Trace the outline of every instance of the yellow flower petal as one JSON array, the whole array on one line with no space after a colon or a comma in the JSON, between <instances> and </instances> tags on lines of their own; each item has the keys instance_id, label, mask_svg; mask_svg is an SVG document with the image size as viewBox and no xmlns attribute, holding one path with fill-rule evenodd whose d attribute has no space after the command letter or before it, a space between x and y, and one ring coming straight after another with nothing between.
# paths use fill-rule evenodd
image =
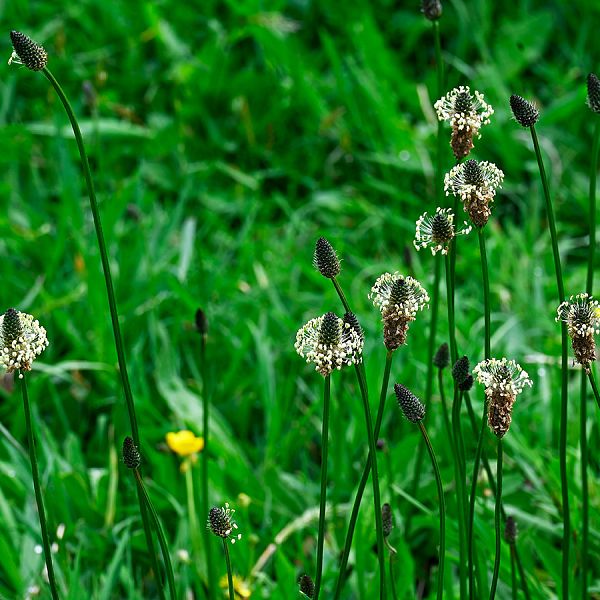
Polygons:
<instances>
[{"instance_id":1,"label":"yellow flower petal","mask_svg":"<svg viewBox=\"0 0 600 600\"><path fill-rule=\"evenodd\" d=\"M167 444L171 450L180 456L189 456L201 451L204 447L204 439L201 437L196 437L193 432L186 430L182 430L177 432L167 432L166 439Z\"/></svg>"}]
</instances>

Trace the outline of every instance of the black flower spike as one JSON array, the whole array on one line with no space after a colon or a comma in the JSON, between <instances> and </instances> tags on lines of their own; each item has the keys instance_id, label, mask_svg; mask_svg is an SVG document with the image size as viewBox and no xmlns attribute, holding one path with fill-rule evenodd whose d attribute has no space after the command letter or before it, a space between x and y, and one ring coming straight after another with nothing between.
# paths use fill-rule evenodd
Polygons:
<instances>
[{"instance_id":1,"label":"black flower spike","mask_svg":"<svg viewBox=\"0 0 600 600\"><path fill-rule=\"evenodd\" d=\"M298 583L301 594L302 593L309 598L314 598L315 587L311 577L306 574L302 574L298 579Z\"/></svg>"},{"instance_id":2,"label":"black flower spike","mask_svg":"<svg viewBox=\"0 0 600 600\"><path fill-rule=\"evenodd\" d=\"M328 346L333 346L339 343L340 330L339 323L339 318L333 312L329 312L324 315L319 334L319 343Z\"/></svg>"},{"instance_id":3,"label":"black flower spike","mask_svg":"<svg viewBox=\"0 0 600 600\"><path fill-rule=\"evenodd\" d=\"M346 312L343 317L344 325L348 325L359 335L360 339L364 342L364 332L355 314L351 312Z\"/></svg>"},{"instance_id":4,"label":"black flower spike","mask_svg":"<svg viewBox=\"0 0 600 600\"><path fill-rule=\"evenodd\" d=\"M335 277L339 274L341 269L339 259L336 252L330 243L324 238L322 237L317 240L313 260L313 264L318 271L325 277L331 279Z\"/></svg>"},{"instance_id":5,"label":"black flower spike","mask_svg":"<svg viewBox=\"0 0 600 600\"><path fill-rule=\"evenodd\" d=\"M393 528L393 516L390 504L388 503L384 503L381 509L382 513L382 517L383 535L387 538L390 534Z\"/></svg>"},{"instance_id":6,"label":"black flower spike","mask_svg":"<svg viewBox=\"0 0 600 600\"><path fill-rule=\"evenodd\" d=\"M18 311L14 308L10 308L5 312L2 327L2 333L1 331L2 338L6 347L10 347L13 341L16 341L22 335L23 331Z\"/></svg>"},{"instance_id":7,"label":"black flower spike","mask_svg":"<svg viewBox=\"0 0 600 600\"><path fill-rule=\"evenodd\" d=\"M600 80L594 73L590 73L587 78L587 89L588 93L587 98L587 103L590 109L594 112L600 114Z\"/></svg>"},{"instance_id":8,"label":"black flower spike","mask_svg":"<svg viewBox=\"0 0 600 600\"><path fill-rule=\"evenodd\" d=\"M124 439L122 451L123 461L126 467L130 469L136 469L140 467L141 461L141 457L139 451L131 437L128 436Z\"/></svg>"},{"instance_id":9,"label":"black flower spike","mask_svg":"<svg viewBox=\"0 0 600 600\"><path fill-rule=\"evenodd\" d=\"M474 382L474 378L470 373L462 382L458 384L458 388L460 392L465 392L469 391L472 387Z\"/></svg>"},{"instance_id":10,"label":"black flower spike","mask_svg":"<svg viewBox=\"0 0 600 600\"><path fill-rule=\"evenodd\" d=\"M439 369L443 369L450 365L450 357L449 348L447 343L443 343L439 348L433 358L433 365Z\"/></svg>"},{"instance_id":11,"label":"black flower spike","mask_svg":"<svg viewBox=\"0 0 600 600\"><path fill-rule=\"evenodd\" d=\"M485 181L484 174L477 160L471 159L464 162L464 171L463 171L465 183L471 185L478 186L482 186Z\"/></svg>"},{"instance_id":12,"label":"black flower spike","mask_svg":"<svg viewBox=\"0 0 600 600\"><path fill-rule=\"evenodd\" d=\"M403 385L399 384L395 384L394 388L398 403L406 418L411 422L416 423L422 420L425 416L425 407L415 395Z\"/></svg>"},{"instance_id":13,"label":"black flower spike","mask_svg":"<svg viewBox=\"0 0 600 600\"><path fill-rule=\"evenodd\" d=\"M534 104L517 95L513 94L510 98L510 103L511 109L516 120L522 127L531 127L539 120L539 111L535 108Z\"/></svg>"},{"instance_id":14,"label":"black flower spike","mask_svg":"<svg viewBox=\"0 0 600 600\"><path fill-rule=\"evenodd\" d=\"M226 538L230 534L232 527L232 521L222 508L214 507L209 510L208 525L213 534L219 537Z\"/></svg>"},{"instance_id":15,"label":"black flower spike","mask_svg":"<svg viewBox=\"0 0 600 600\"><path fill-rule=\"evenodd\" d=\"M518 529L517 524L515 520L512 516L509 516L506 521L504 535L505 540L511 545L515 543L518 536Z\"/></svg>"},{"instance_id":16,"label":"black flower spike","mask_svg":"<svg viewBox=\"0 0 600 600\"><path fill-rule=\"evenodd\" d=\"M467 356L463 356L458 359L452 368L452 375L458 386L459 386L467 379L470 374L470 365Z\"/></svg>"},{"instance_id":17,"label":"black flower spike","mask_svg":"<svg viewBox=\"0 0 600 600\"><path fill-rule=\"evenodd\" d=\"M196 329L201 335L205 336L208 332L208 321L205 312L200 308L198 308L195 314L195 323Z\"/></svg>"},{"instance_id":18,"label":"black flower spike","mask_svg":"<svg viewBox=\"0 0 600 600\"><path fill-rule=\"evenodd\" d=\"M436 20L440 18L442 14L442 3L438 0L422 0L422 11L424 15L427 19L432 21Z\"/></svg>"},{"instance_id":19,"label":"black flower spike","mask_svg":"<svg viewBox=\"0 0 600 600\"><path fill-rule=\"evenodd\" d=\"M39 71L46 67L48 60L48 55L44 48L36 43L28 36L20 32L12 30L10 35L14 51L9 63L14 61L22 64L33 71Z\"/></svg>"}]
</instances>

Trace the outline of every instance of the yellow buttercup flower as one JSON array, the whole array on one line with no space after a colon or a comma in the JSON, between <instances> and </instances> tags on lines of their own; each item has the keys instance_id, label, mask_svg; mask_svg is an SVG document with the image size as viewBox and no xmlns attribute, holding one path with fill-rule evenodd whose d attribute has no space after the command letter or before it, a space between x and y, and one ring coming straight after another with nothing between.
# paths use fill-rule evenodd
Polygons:
<instances>
[{"instance_id":1,"label":"yellow buttercup flower","mask_svg":"<svg viewBox=\"0 0 600 600\"><path fill-rule=\"evenodd\" d=\"M188 430L182 430L177 432L170 432L166 434L166 440L167 444L171 450L180 456L187 457L202 451L204 447L204 440L202 437L198 437L192 432Z\"/></svg>"},{"instance_id":2,"label":"yellow buttercup flower","mask_svg":"<svg viewBox=\"0 0 600 600\"><path fill-rule=\"evenodd\" d=\"M238 575L234 574L232 577L234 590L236 599L246 599L251 597L251 589L248 583ZM228 589L228 581L227 576L223 576L219 583L221 589L226 590Z\"/></svg>"}]
</instances>

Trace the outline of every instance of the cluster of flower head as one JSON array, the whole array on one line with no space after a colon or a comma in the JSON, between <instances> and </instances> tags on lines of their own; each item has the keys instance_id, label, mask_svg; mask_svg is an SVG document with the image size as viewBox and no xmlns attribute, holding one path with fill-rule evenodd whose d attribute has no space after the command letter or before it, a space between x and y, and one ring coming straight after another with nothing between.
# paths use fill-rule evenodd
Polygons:
<instances>
[{"instance_id":1,"label":"cluster of flower head","mask_svg":"<svg viewBox=\"0 0 600 600\"><path fill-rule=\"evenodd\" d=\"M31 364L45 349L49 343L47 338L46 331L32 315L19 312L14 309L8 309L4 315L0 316L0 365L9 373L16 371L26 371L31 370Z\"/></svg>"},{"instance_id":2,"label":"cluster of flower head","mask_svg":"<svg viewBox=\"0 0 600 600\"><path fill-rule=\"evenodd\" d=\"M490 122L489 117L494 113L493 108L484 101L483 94L477 91L472 96L469 86L461 86L452 90L445 96L436 101L434 106L439 120L448 121L452 128L452 136L450 144L457 159L461 159L468 155L473 146L473 140L475 136L480 137L479 131L481 126Z\"/></svg>"},{"instance_id":3,"label":"cluster of flower head","mask_svg":"<svg viewBox=\"0 0 600 600\"><path fill-rule=\"evenodd\" d=\"M477 364L473 371L479 383L483 384L488 402L488 424L497 437L502 438L510 427L511 421L512 408L517 396L521 393L526 386L532 386L532 382L527 373L513 360L491 358Z\"/></svg>"},{"instance_id":4,"label":"cluster of flower head","mask_svg":"<svg viewBox=\"0 0 600 600\"><path fill-rule=\"evenodd\" d=\"M10 35L13 46L13 51L8 62L9 65L13 63L25 66L31 70L38 71L46 67L48 60L48 56L43 47L36 43L26 35L20 32L15 31L11 31Z\"/></svg>"},{"instance_id":5,"label":"cluster of flower head","mask_svg":"<svg viewBox=\"0 0 600 600\"><path fill-rule=\"evenodd\" d=\"M343 320L333 313L329 312L319 317L312 319L297 332L295 346L297 353L305 359L307 363L315 363L315 368L322 376L328 376L335 370L347 366L360 363L362 359L362 352L364 341L363 335L354 316L349 314Z\"/></svg>"},{"instance_id":6,"label":"cluster of flower head","mask_svg":"<svg viewBox=\"0 0 600 600\"><path fill-rule=\"evenodd\" d=\"M581 293L560 304L557 310L556 321L562 321L566 323L568 332L571 339L576 361L588 371L590 363L596 360L595 344L594 335L600 333L600 303L585 293Z\"/></svg>"},{"instance_id":7,"label":"cluster of flower head","mask_svg":"<svg viewBox=\"0 0 600 600\"><path fill-rule=\"evenodd\" d=\"M225 507L214 507L210 509L207 521L207 528L215 535L224 539L229 539L232 544L241 539L242 535L234 532L239 528L233 517L235 510L230 508L229 503L225 503Z\"/></svg>"},{"instance_id":8,"label":"cluster of flower head","mask_svg":"<svg viewBox=\"0 0 600 600\"><path fill-rule=\"evenodd\" d=\"M450 172L445 175L444 186L447 195L452 194L461 198L464 204L464 208L474 225L482 228L487 222L491 213L490 205L493 201L497 188L501 186L505 174L492 163L484 161L469 160L452 168Z\"/></svg>"},{"instance_id":9,"label":"cluster of flower head","mask_svg":"<svg viewBox=\"0 0 600 600\"><path fill-rule=\"evenodd\" d=\"M415 238L413 243L417 251L423 248L430 247L433 255L440 251L443 254L447 254L451 240L458 235L466 235L473 229L464 221L464 227L457 231L454 225L454 215L451 209L438 207L433 216L428 216L427 212L423 213L416 222L416 227Z\"/></svg>"},{"instance_id":10,"label":"cluster of flower head","mask_svg":"<svg viewBox=\"0 0 600 600\"><path fill-rule=\"evenodd\" d=\"M368 296L381 312L384 324L384 343L388 350L394 350L405 343L409 323L415 319L418 312L428 305L429 299L428 293L418 281L409 276L405 277L396 272L392 273L384 273L377 279Z\"/></svg>"}]
</instances>

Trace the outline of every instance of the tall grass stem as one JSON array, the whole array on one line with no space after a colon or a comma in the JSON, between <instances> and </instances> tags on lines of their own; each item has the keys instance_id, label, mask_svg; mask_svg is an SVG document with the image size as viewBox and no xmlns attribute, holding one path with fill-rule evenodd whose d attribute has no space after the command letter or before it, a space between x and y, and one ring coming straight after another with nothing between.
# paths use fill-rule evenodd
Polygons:
<instances>
[{"instance_id":1,"label":"tall grass stem","mask_svg":"<svg viewBox=\"0 0 600 600\"><path fill-rule=\"evenodd\" d=\"M594 375L592 369L592 365L590 365L589 369L586 371L588 379L592 388L599 410L600 408L600 393L596 383Z\"/></svg>"},{"instance_id":2,"label":"tall grass stem","mask_svg":"<svg viewBox=\"0 0 600 600\"><path fill-rule=\"evenodd\" d=\"M235 593L233 583L233 579L231 563L228 545L227 544L227 539L223 539L223 546L226 560L227 572L228 584L229 600L235 600Z\"/></svg>"},{"instance_id":3,"label":"tall grass stem","mask_svg":"<svg viewBox=\"0 0 600 600\"><path fill-rule=\"evenodd\" d=\"M42 537L42 542L50 589L53 600L58 600L59 596L54 570L46 517L41 489L39 471L37 460L30 405L25 373L20 372L21 380L21 386L27 437L34 489L40 524Z\"/></svg>"},{"instance_id":4,"label":"tall grass stem","mask_svg":"<svg viewBox=\"0 0 600 600\"><path fill-rule=\"evenodd\" d=\"M495 558L489 600L494 600L496 593L498 579L501 559L501 542L502 538L501 523L502 484L503 452L502 439L499 437L497 449L497 489L495 507L495 533L496 537L495 552Z\"/></svg>"},{"instance_id":5,"label":"tall grass stem","mask_svg":"<svg viewBox=\"0 0 600 600\"><path fill-rule=\"evenodd\" d=\"M439 558L437 590L437 600L443 600L444 584L445 556L445 503L443 487L439 467L430 441L422 421L419 421L418 424L431 459L437 486L440 518L440 535Z\"/></svg>"},{"instance_id":6,"label":"tall grass stem","mask_svg":"<svg viewBox=\"0 0 600 600\"><path fill-rule=\"evenodd\" d=\"M324 394L322 432L321 457L321 475L320 498L320 506L318 530L317 553L317 562L315 584L315 592L314 599L318 600L320 592L322 576L325 527L327 484L328 444L329 413L330 411L331 379L330 375L326 375L324 382Z\"/></svg>"},{"instance_id":7,"label":"tall grass stem","mask_svg":"<svg viewBox=\"0 0 600 600\"><path fill-rule=\"evenodd\" d=\"M511 588L512 600L518 600L518 595L517 572L516 563L514 549L514 545L510 543L511 568Z\"/></svg>"}]
</instances>

